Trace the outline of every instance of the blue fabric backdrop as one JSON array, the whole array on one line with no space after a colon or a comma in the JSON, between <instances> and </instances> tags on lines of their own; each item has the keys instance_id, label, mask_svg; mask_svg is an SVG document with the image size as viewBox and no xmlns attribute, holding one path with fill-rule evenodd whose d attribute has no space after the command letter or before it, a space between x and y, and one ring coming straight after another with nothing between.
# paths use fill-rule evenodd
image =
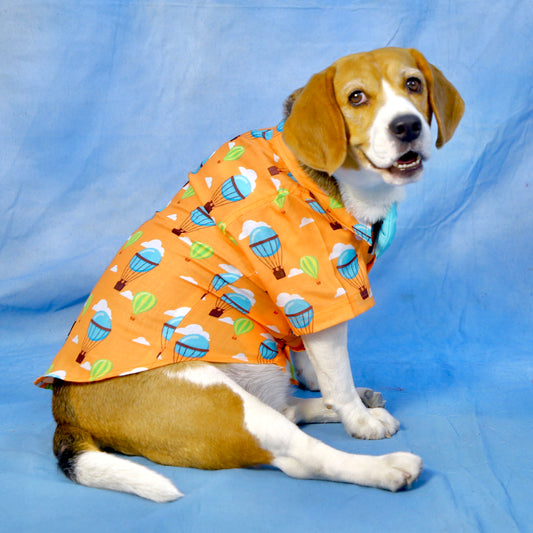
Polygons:
<instances>
[{"instance_id":1,"label":"blue fabric backdrop","mask_svg":"<svg viewBox=\"0 0 533 533\"><path fill-rule=\"evenodd\" d=\"M485 1L313 0L206 0L200 1L2 0L0 22L0 367L4 380L0 400L0 517L4 530L30 531L73 528L77 531L287 531L298 525L299 531L532 532L533 455L532 390L533 297L532 54L533 11L531 1ZM236 470L211 472L156 466L188 496L174 504L158 505L128 495L85 488L71 483L57 470L50 446L54 427L50 411L50 393L31 384L48 366L97 278L129 233L166 203L186 180L186 174L223 142L246 130L276 125L284 98L339 56L387 45L417 47L452 80L466 101L466 115L451 143L432 156L422 183L409 187L407 200L401 206L397 238L371 274L377 306L349 326L355 382L384 391L391 412L402 421L402 430L390 440L369 443L350 439L340 425L307 426L304 430L344 450L374 454L407 449L422 455L426 468L413 490L395 494L348 485L290 479L277 471Z\"/></svg>"}]
</instances>

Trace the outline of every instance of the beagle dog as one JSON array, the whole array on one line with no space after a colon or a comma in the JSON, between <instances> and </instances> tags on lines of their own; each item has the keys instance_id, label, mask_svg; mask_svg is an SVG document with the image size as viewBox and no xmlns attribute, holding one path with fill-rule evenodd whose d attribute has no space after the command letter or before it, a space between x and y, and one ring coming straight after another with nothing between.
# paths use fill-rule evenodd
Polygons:
<instances>
[{"instance_id":1,"label":"beagle dog","mask_svg":"<svg viewBox=\"0 0 533 533\"><path fill-rule=\"evenodd\" d=\"M357 484L395 491L411 485L421 473L422 459L406 451L380 456L357 455L336 450L298 429L298 423L341 422L349 435L363 440L390 437L399 430L399 422L384 409L380 394L353 386L347 341L347 320L369 308L373 300L366 276L376 257L388 244L394 232L395 205L404 197L404 185L419 181L431 149L430 123L434 115L438 125L437 148L450 140L465 110L461 96L443 74L414 49L385 48L343 57L313 77L287 100L285 124L273 130L255 130L234 140L201 165L202 180L192 172L189 183L169 207L157 216L158 230L166 239L164 261L174 249L185 253L172 271L184 282L176 290L164 280L160 298L170 297L181 310L193 293L207 325L178 323L188 317L176 315L159 327L161 346L142 329L157 298L140 286L151 276L155 284L164 270L159 235L132 256L128 248L147 226L130 238L117 257L125 266L107 272L108 297L88 301L76 323L87 330L91 346L73 348L72 375L60 358L37 383L53 387L53 412L57 424L53 450L65 475L83 485L131 493L158 502L169 502L183 496L172 482L154 471L103 450L143 456L161 464L214 469L271 465L296 478L312 478ZM220 245L240 266L212 278L205 277L207 261L231 261L191 233L208 231L213 226L226 241ZM130 345L119 348L111 342L119 312L102 309L113 299L133 306L133 312L122 312L126 326L140 332ZM289 361L293 376L310 389L320 389L322 398L293 398L290 394L291 371L283 367ZM252 171L240 158L244 152L257 150L274 161ZM215 200L216 169L237 166L239 174L222 180ZM188 205L196 206L187 219L195 224L193 230L177 223L178 214ZM280 245L285 251L285 266L265 265ZM292 216L301 226L288 228L289 238L280 234L296 207L309 210ZM240 215L240 203L261 208L260 215ZM128 370L120 360L137 354L144 360ZM227 360L221 356L238 342L240 353ZM318 303L310 298L292 298L291 291L317 295ZM109 356L91 356L97 342ZM126 267L144 277L135 279L124 276ZM302 242L308 247L300 258L294 251ZM253 227L251 216L269 221ZM69 345L81 342L78 333L70 337ZM334 241L315 241L326 232ZM364 278L358 286L353 281L360 270ZM248 268L251 282L238 275ZM324 249L325 259L319 265L319 248ZM208 335L204 330L216 325L221 327Z\"/></svg>"}]
</instances>

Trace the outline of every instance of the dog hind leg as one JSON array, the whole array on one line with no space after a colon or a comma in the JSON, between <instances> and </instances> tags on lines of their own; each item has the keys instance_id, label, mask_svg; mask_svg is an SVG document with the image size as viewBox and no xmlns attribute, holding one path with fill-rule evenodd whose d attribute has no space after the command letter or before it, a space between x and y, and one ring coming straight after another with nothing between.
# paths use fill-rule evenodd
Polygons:
<instances>
[{"instance_id":1,"label":"dog hind leg","mask_svg":"<svg viewBox=\"0 0 533 533\"><path fill-rule=\"evenodd\" d=\"M242 399L244 411L244 429L256 438L260 447L272 457L270 464L277 467L291 477L330 480L380 488L395 491L411 484L418 478L423 464L419 457L410 453L399 452L381 456L356 455L337 450L306 434L285 416L248 393L219 370L211 366L203 369L191 367L180 376L190 382L205 386L226 385ZM322 412L323 408L318 405L319 397L316 402L306 403L311 411Z\"/></svg>"}]
</instances>

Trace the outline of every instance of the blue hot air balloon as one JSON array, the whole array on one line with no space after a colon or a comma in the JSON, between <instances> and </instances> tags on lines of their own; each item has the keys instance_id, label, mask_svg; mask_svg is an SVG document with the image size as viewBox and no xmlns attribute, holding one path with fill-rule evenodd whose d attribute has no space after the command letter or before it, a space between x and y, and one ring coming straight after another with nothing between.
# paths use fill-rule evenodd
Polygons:
<instances>
[{"instance_id":1,"label":"blue hot air balloon","mask_svg":"<svg viewBox=\"0 0 533 533\"><path fill-rule=\"evenodd\" d=\"M232 202L236 202L245 199L252 191L252 184L248 178L242 175L235 175L225 180L222 184L214 193L210 201L203 206L208 214L216 207Z\"/></svg>"},{"instance_id":2,"label":"blue hot air balloon","mask_svg":"<svg viewBox=\"0 0 533 533\"><path fill-rule=\"evenodd\" d=\"M175 331L177 327L182 321L184 318L184 316L179 316L169 320L163 325L161 333L161 352L157 355L159 356L166 347L167 343L171 338Z\"/></svg>"},{"instance_id":3,"label":"blue hot air balloon","mask_svg":"<svg viewBox=\"0 0 533 533\"><path fill-rule=\"evenodd\" d=\"M198 334L191 334L185 336L175 344L175 354L179 357L175 357L176 362L184 358L201 358L205 356L209 350L209 342L206 337Z\"/></svg>"},{"instance_id":4,"label":"blue hot air balloon","mask_svg":"<svg viewBox=\"0 0 533 533\"><path fill-rule=\"evenodd\" d=\"M210 311L209 315L217 318L221 316L223 312L231 307L236 308L240 313L246 314L250 311L252 304L251 300L243 294L235 293L226 293L216 300L216 307Z\"/></svg>"},{"instance_id":5,"label":"blue hot air balloon","mask_svg":"<svg viewBox=\"0 0 533 533\"><path fill-rule=\"evenodd\" d=\"M289 301L284 307L284 312L290 323L293 328L300 330L301 333L309 333L312 328L312 322L314 314L312 306L306 301L302 299L295 299Z\"/></svg>"},{"instance_id":6,"label":"blue hot air balloon","mask_svg":"<svg viewBox=\"0 0 533 533\"><path fill-rule=\"evenodd\" d=\"M342 277L359 290L362 299L366 299L370 296L366 285L367 281L366 276L361 268L360 270L359 260L355 249L349 248L342 252L339 257L337 264L337 268Z\"/></svg>"},{"instance_id":7,"label":"blue hot air balloon","mask_svg":"<svg viewBox=\"0 0 533 533\"><path fill-rule=\"evenodd\" d=\"M193 210L187 218L181 225L179 228L174 228L171 232L179 236L184 233L193 231L199 229L203 227L208 227L215 226L216 222L210 217L205 207L200 207Z\"/></svg>"},{"instance_id":8,"label":"blue hot air balloon","mask_svg":"<svg viewBox=\"0 0 533 533\"><path fill-rule=\"evenodd\" d=\"M121 275L121 279L116 283L114 288L119 291L124 289L125 285L130 282L153 269L160 264L162 257L161 252L155 248L146 248L136 253L135 253L129 263L124 269Z\"/></svg>"},{"instance_id":9,"label":"blue hot air balloon","mask_svg":"<svg viewBox=\"0 0 533 533\"><path fill-rule=\"evenodd\" d=\"M99 311L91 318L86 335L83 340L81 346L81 350L75 362L81 363L89 351L99 342L106 338L111 331L111 319L108 313L104 311Z\"/></svg>"},{"instance_id":10,"label":"blue hot air balloon","mask_svg":"<svg viewBox=\"0 0 533 533\"><path fill-rule=\"evenodd\" d=\"M256 138L262 138L266 140L270 140L272 138L273 134L273 130L271 129L266 129L262 130L253 130L251 131L251 135Z\"/></svg>"},{"instance_id":11,"label":"blue hot air balloon","mask_svg":"<svg viewBox=\"0 0 533 533\"><path fill-rule=\"evenodd\" d=\"M249 245L254 254L268 267L272 269L274 276L278 279L284 278L286 274L282 267L282 250L280 241L278 236L270 226L259 226L252 231L249 237Z\"/></svg>"},{"instance_id":12,"label":"blue hot air balloon","mask_svg":"<svg viewBox=\"0 0 533 533\"><path fill-rule=\"evenodd\" d=\"M228 285L233 283L242 277L242 275L234 273L224 273L222 274L216 274L213 278L210 284L210 289L216 291Z\"/></svg>"},{"instance_id":13,"label":"blue hot air balloon","mask_svg":"<svg viewBox=\"0 0 533 533\"><path fill-rule=\"evenodd\" d=\"M259 347L259 354L262 359L267 360L272 360L277 356L278 352L278 347L277 343L273 340L267 339L262 342ZM261 359L258 360L261 361Z\"/></svg>"},{"instance_id":14,"label":"blue hot air balloon","mask_svg":"<svg viewBox=\"0 0 533 533\"><path fill-rule=\"evenodd\" d=\"M342 228L342 225L338 222L325 210L322 207L316 200L314 197L306 200L307 204L316 212L322 215L329 221L330 225L333 230L337 230Z\"/></svg>"},{"instance_id":15,"label":"blue hot air balloon","mask_svg":"<svg viewBox=\"0 0 533 533\"><path fill-rule=\"evenodd\" d=\"M353 226L353 227L356 237L363 240L369 244L370 245L372 245L372 228L371 226L367 226L363 224L357 224Z\"/></svg>"},{"instance_id":16,"label":"blue hot air balloon","mask_svg":"<svg viewBox=\"0 0 533 533\"><path fill-rule=\"evenodd\" d=\"M234 202L239 201L247 197L252 192L252 186L248 178L242 175L236 175L226 180L222 185L221 190L222 195L227 201Z\"/></svg>"}]
</instances>

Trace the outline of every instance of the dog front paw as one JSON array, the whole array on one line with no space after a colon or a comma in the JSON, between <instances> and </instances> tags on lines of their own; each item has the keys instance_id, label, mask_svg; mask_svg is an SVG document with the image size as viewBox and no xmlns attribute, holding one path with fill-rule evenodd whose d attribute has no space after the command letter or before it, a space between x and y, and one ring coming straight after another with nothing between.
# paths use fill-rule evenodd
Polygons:
<instances>
[{"instance_id":1,"label":"dog front paw","mask_svg":"<svg viewBox=\"0 0 533 533\"><path fill-rule=\"evenodd\" d=\"M377 457L378 465L375 471L376 476L375 485L377 487L395 492L403 488L409 488L416 480L419 476L423 466L422 460L419 456L406 452L397 452L382 456Z\"/></svg>"},{"instance_id":2,"label":"dog front paw","mask_svg":"<svg viewBox=\"0 0 533 533\"><path fill-rule=\"evenodd\" d=\"M359 411L347 421L344 424L348 432L355 438L373 440L389 438L397 432L400 426L399 422L383 408L374 408L363 411Z\"/></svg>"}]
</instances>

